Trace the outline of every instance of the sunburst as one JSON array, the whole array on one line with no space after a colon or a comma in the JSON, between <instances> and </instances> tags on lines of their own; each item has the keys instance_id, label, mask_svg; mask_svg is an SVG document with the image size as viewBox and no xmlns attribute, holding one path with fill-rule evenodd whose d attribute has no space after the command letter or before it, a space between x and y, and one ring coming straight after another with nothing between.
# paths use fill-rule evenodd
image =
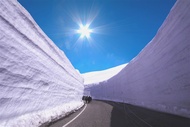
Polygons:
<instances>
[{"instance_id":1,"label":"sunburst","mask_svg":"<svg viewBox=\"0 0 190 127\"><path fill-rule=\"evenodd\" d=\"M81 35L80 37L82 38L86 37L88 39L89 38L91 33L92 33L92 29L90 29L88 24L86 25L80 24L80 29L76 31Z\"/></svg>"}]
</instances>

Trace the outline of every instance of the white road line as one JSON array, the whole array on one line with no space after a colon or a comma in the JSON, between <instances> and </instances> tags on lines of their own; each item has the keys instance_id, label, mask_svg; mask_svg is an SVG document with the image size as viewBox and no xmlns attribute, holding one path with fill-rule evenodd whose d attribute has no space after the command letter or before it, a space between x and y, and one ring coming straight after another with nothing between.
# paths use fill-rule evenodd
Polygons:
<instances>
[{"instance_id":1,"label":"white road line","mask_svg":"<svg viewBox=\"0 0 190 127\"><path fill-rule=\"evenodd\" d=\"M87 106L87 104L86 104L83 110L75 117L70 121L63 126L61 127L65 127L75 120L75 119L81 115L86 108Z\"/></svg>"}]
</instances>

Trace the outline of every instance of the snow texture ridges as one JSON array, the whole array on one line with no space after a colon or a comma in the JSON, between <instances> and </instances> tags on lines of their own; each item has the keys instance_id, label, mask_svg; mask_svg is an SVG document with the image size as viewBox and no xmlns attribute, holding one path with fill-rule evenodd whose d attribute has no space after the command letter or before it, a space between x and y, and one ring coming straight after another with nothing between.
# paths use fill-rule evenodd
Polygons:
<instances>
[{"instance_id":1,"label":"snow texture ridges","mask_svg":"<svg viewBox=\"0 0 190 127\"><path fill-rule=\"evenodd\" d=\"M91 96L98 99L113 100L121 102L125 102L157 110L188 117L190 118L190 56L190 35L189 37L190 29L190 1L186 0L178 0L172 9L164 22L153 39L124 69L115 76L108 80L99 84L86 89L84 90L90 92Z\"/></svg>"},{"instance_id":2,"label":"snow texture ridges","mask_svg":"<svg viewBox=\"0 0 190 127\"><path fill-rule=\"evenodd\" d=\"M76 103L75 108L82 106L81 98L83 93L84 86L83 83L83 79L81 76L74 68L63 52L48 38L35 22L28 12L15 0L1 0L0 3L0 91L0 123L4 123L4 126L9 126L10 121L15 120L20 117L24 115L28 116L25 122L22 122L23 127L27 120L36 121L30 117L29 117L32 112L33 116L36 112L41 111L39 112L47 111L51 112L51 109L56 109L56 107L64 106L66 104L71 106ZM64 109L65 113L70 111L69 107L68 110Z\"/></svg>"}]
</instances>

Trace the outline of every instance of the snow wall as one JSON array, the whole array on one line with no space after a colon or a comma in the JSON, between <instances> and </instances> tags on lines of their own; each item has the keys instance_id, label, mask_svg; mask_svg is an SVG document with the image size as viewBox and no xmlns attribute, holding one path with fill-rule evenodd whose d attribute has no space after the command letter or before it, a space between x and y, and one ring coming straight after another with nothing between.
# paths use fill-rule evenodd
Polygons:
<instances>
[{"instance_id":1,"label":"snow wall","mask_svg":"<svg viewBox=\"0 0 190 127\"><path fill-rule=\"evenodd\" d=\"M89 72L81 74L83 76L84 80L84 85L94 84L98 84L100 82L105 81L109 79L119 73L127 64L124 64L111 68L105 70L97 71Z\"/></svg>"},{"instance_id":2,"label":"snow wall","mask_svg":"<svg viewBox=\"0 0 190 127\"><path fill-rule=\"evenodd\" d=\"M81 100L84 88L83 79L80 75L74 68L63 52L48 38L35 22L28 12L15 0L1 0L0 3L0 126L28 127L33 126L38 126L42 123L55 118L57 116L64 115L73 110L82 106L83 104Z\"/></svg>"},{"instance_id":3,"label":"snow wall","mask_svg":"<svg viewBox=\"0 0 190 127\"><path fill-rule=\"evenodd\" d=\"M90 87L86 87L84 91L89 91L92 97L98 99L111 100L128 103L153 109L160 111L166 112L183 116L190 118L190 56L190 0L178 0L174 6L171 10L165 21L159 29L156 35L148 45L119 73L115 76L108 80L100 83L97 85L89 84Z\"/></svg>"}]
</instances>

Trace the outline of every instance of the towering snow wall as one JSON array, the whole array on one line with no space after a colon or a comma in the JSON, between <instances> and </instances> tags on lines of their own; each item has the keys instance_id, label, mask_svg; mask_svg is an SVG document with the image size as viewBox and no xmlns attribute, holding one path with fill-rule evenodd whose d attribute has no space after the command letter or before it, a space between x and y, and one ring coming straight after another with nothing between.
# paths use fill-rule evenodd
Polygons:
<instances>
[{"instance_id":1,"label":"towering snow wall","mask_svg":"<svg viewBox=\"0 0 190 127\"><path fill-rule=\"evenodd\" d=\"M81 98L84 88L83 83L83 79L80 75L74 68L63 52L59 49L55 45L43 32L35 22L27 11L15 0L1 0L0 3L0 126L17 126L13 124L19 124L26 127L27 122L34 125L39 126L34 122L44 122L49 119L48 117L54 118L55 115L63 114L69 111L82 105ZM42 118L45 116L47 118Z\"/></svg>"},{"instance_id":2,"label":"towering snow wall","mask_svg":"<svg viewBox=\"0 0 190 127\"><path fill-rule=\"evenodd\" d=\"M109 80L101 83L100 84L86 89L95 98L101 99L112 100L129 103L150 108L162 111L180 115L190 117L190 52L190 0L178 0L172 9L164 22L158 31L156 35L148 45L140 52L138 56L131 61L121 72Z\"/></svg>"}]
</instances>

